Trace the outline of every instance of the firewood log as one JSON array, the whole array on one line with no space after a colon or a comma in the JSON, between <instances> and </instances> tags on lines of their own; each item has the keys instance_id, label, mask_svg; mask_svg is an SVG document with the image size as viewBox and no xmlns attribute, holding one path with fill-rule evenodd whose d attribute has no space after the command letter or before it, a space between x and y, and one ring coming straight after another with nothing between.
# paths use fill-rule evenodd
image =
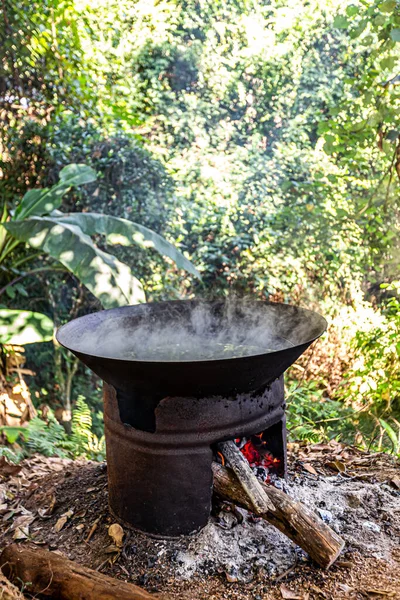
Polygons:
<instances>
[{"instance_id":1,"label":"firewood log","mask_svg":"<svg viewBox=\"0 0 400 600\"><path fill-rule=\"evenodd\" d=\"M161 599L160 595L154 595L147 592L135 585L118 580L88 568L82 566L55 553L36 548L34 549L15 544L11 544L2 551L0 558L0 568L5 576L19 585L24 585L26 590L30 593L53 597L62 600L150 600Z\"/></svg>"},{"instance_id":2,"label":"firewood log","mask_svg":"<svg viewBox=\"0 0 400 600\"><path fill-rule=\"evenodd\" d=\"M232 440L218 443L218 448L223 455L227 460L235 473L240 483L250 500L257 514L262 514L268 511L275 511L275 507L271 502L261 486L261 483L254 474L247 460L237 446Z\"/></svg>"},{"instance_id":3,"label":"firewood log","mask_svg":"<svg viewBox=\"0 0 400 600\"><path fill-rule=\"evenodd\" d=\"M214 491L221 497L258 515L273 525L305 551L316 563L325 568L330 567L335 561L344 547L344 540L319 518L316 514L301 503L293 500L285 493L271 485L266 485L260 482L262 489L276 510L263 512L255 507L254 503L247 494L233 470L214 462L212 466L214 477Z\"/></svg>"}]
</instances>

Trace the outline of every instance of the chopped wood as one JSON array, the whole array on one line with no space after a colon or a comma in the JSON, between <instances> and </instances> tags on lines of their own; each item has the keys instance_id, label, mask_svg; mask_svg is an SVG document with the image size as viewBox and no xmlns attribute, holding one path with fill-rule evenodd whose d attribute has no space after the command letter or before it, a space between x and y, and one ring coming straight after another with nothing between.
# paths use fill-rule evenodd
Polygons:
<instances>
[{"instance_id":1,"label":"chopped wood","mask_svg":"<svg viewBox=\"0 0 400 600\"><path fill-rule=\"evenodd\" d=\"M232 440L218 443L218 450L222 453L237 476L238 480L245 491L253 506L256 513L261 514L267 511L275 511L274 505L270 502L268 497L261 486L261 484L253 472L248 462L236 444Z\"/></svg>"},{"instance_id":2,"label":"chopped wood","mask_svg":"<svg viewBox=\"0 0 400 600\"><path fill-rule=\"evenodd\" d=\"M0 558L0 567L4 575L19 586L23 586L31 594L38 594L64 600L124 600L161 600L161 596L150 594L136 585L121 581L80 565L55 553L36 548L23 547L16 544L11 544L2 551Z\"/></svg>"},{"instance_id":3,"label":"chopped wood","mask_svg":"<svg viewBox=\"0 0 400 600\"><path fill-rule=\"evenodd\" d=\"M345 545L344 540L327 525L312 511L303 504L292 499L285 493L271 485L266 485L259 481L264 492L275 509L274 511L264 511L256 509L253 502L245 491L237 476L232 470L214 462L212 466L214 477L214 490L219 496L255 513L273 525L309 554L312 559L321 566L327 568L333 564L340 554Z\"/></svg>"}]
</instances>

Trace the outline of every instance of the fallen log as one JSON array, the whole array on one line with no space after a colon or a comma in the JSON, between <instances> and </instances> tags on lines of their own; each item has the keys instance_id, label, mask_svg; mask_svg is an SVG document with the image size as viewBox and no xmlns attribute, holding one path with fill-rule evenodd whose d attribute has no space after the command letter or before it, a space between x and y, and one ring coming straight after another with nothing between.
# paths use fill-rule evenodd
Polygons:
<instances>
[{"instance_id":1,"label":"fallen log","mask_svg":"<svg viewBox=\"0 0 400 600\"><path fill-rule=\"evenodd\" d=\"M244 490L238 478L232 470L214 462L212 466L214 478L214 491L221 497L258 515L274 526L304 550L316 563L325 568L330 567L338 557L344 546L344 540L319 518L316 514L301 503L291 499L288 495L271 485L267 485L260 482L261 487L274 507L275 511L265 511L257 510L253 503Z\"/></svg>"},{"instance_id":2,"label":"fallen log","mask_svg":"<svg viewBox=\"0 0 400 600\"><path fill-rule=\"evenodd\" d=\"M23 585L25 590L31 594L38 594L63 600L125 600L161 600L160 595L152 595L135 585L118 580L78 564L55 553L37 548L33 549L15 544L11 544L2 551L0 558L0 567L4 575L19 586Z\"/></svg>"}]
</instances>

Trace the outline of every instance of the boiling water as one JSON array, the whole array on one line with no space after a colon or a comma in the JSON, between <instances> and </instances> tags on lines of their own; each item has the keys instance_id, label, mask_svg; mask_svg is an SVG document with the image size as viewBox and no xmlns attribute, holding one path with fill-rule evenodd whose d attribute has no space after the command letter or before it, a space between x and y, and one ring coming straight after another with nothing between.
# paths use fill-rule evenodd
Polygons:
<instances>
[{"instance_id":1,"label":"boiling water","mask_svg":"<svg viewBox=\"0 0 400 600\"><path fill-rule=\"evenodd\" d=\"M193 344L193 339L185 343L184 340L178 343L172 343L167 340L160 344L151 347L144 345L142 347L124 351L118 358L130 360L167 361L184 361L213 360L235 358L258 355L275 351L292 345L283 341L279 344L274 343L274 348L269 348L261 346L216 342L210 339L198 338Z\"/></svg>"},{"instance_id":2,"label":"boiling water","mask_svg":"<svg viewBox=\"0 0 400 600\"><path fill-rule=\"evenodd\" d=\"M96 323L94 330L84 329L78 343L78 349L82 352L117 359L137 361L179 362L206 361L237 358L275 352L294 345L281 334L282 330L290 336L286 311L284 317L285 323L281 323L282 315L272 306L267 305L241 304L227 302L221 312L212 309L213 304L199 303L188 312L181 312L175 304L158 314L156 310L148 307L136 318L116 316ZM295 329L299 327L296 320Z\"/></svg>"}]
</instances>

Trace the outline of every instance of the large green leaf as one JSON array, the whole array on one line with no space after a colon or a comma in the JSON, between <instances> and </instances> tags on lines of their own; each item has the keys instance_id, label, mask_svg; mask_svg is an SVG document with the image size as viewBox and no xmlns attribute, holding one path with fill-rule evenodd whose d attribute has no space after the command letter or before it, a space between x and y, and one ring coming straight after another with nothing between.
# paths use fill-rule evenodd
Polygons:
<instances>
[{"instance_id":1,"label":"large green leaf","mask_svg":"<svg viewBox=\"0 0 400 600\"><path fill-rule=\"evenodd\" d=\"M92 182L96 179L96 172L92 168L87 165L83 164L77 164L73 163L66 166L60 171L59 176L60 182L65 182L69 184L67 185L74 186L81 185Z\"/></svg>"},{"instance_id":2,"label":"large green leaf","mask_svg":"<svg viewBox=\"0 0 400 600\"><path fill-rule=\"evenodd\" d=\"M50 217L34 217L18 222L10 222L5 225L8 231L16 238L27 243L34 248L39 248L61 263L78 277L81 282L100 300L105 308L109 308L129 304L144 302L145 298L141 283L132 275L128 266L118 260L112 255L97 248L89 237L78 227Z\"/></svg>"},{"instance_id":3,"label":"large green leaf","mask_svg":"<svg viewBox=\"0 0 400 600\"><path fill-rule=\"evenodd\" d=\"M52 339L53 335L54 325L52 320L44 314L29 311L9 309L0 309L0 343L6 344L23 345L31 343L47 341Z\"/></svg>"},{"instance_id":4,"label":"large green leaf","mask_svg":"<svg viewBox=\"0 0 400 600\"><path fill-rule=\"evenodd\" d=\"M200 274L191 262L174 246L157 233L143 226L131 221L122 218L96 213L70 213L56 218L60 222L67 223L78 226L83 232L89 235L100 234L105 235L109 243L127 246L135 244L143 248L153 248L162 255L171 258L179 268L183 269L200 279Z\"/></svg>"},{"instance_id":5,"label":"large green leaf","mask_svg":"<svg viewBox=\"0 0 400 600\"><path fill-rule=\"evenodd\" d=\"M72 186L76 186L91 182L96 179L96 172L89 166L82 164L70 164L63 168L60 173L60 178L59 182L50 188L37 189L29 190L24 196L20 204L16 210L14 219L19 220L33 216L40 216L49 213L61 205L63 196Z\"/></svg>"}]
</instances>

